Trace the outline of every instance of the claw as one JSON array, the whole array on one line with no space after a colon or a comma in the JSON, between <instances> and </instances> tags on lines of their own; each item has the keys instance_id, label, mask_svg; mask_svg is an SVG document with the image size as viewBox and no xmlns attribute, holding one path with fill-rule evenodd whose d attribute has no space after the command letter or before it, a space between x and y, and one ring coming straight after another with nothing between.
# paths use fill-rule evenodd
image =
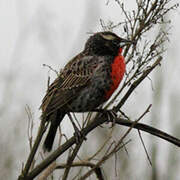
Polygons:
<instances>
[{"instance_id":1,"label":"claw","mask_svg":"<svg viewBox=\"0 0 180 180\"><path fill-rule=\"evenodd\" d=\"M115 111L112 109L113 110L108 110L107 113L108 118L108 122L112 122L111 128L115 126L116 122L117 115Z\"/></svg>"},{"instance_id":2,"label":"claw","mask_svg":"<svg viewBox=\"0 0 180 180\"><path fill-rule=\"evenodd\" d=\"M116 113L113 109L109 110L101 109L95 109L96 112L104 113L107 117L108 120L107 123L110 122L112 122L112 126L110 127L113 127L114 126L116 121L114 120L117 118L117 114Z\"/></svg>"}]
</instances>

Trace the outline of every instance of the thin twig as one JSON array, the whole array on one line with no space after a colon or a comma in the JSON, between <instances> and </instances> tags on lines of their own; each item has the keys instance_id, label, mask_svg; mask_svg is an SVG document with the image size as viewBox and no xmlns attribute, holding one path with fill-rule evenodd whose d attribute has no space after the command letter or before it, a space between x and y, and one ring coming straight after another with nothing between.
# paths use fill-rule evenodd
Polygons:
<instances>
[{"instance_id":1,"label":"thin twig","mask_svg":"<svg viewBox=\"0 0 180 180\"><path fill-rule=\"evenodd\" d=\"M91 167L92 168L96 166L97 165L93 163L88 161L82 161L78 162L75 162L71 164L71 167ZM104 180L101 170L101 168L95 168L95 172L98 179L99 180ZM63 169L69 167L69 165L65 164L60 164L56 166L56 169Z\"/></svg>"},{"instance_id":2,"label":"thin twig","mask_svg":"<svg viewBox=\"0 0 180 180\"><path fill-rule=\"evenodd\" d=\"M141 141L146 154L148 160L151 166L152 166L152 163L149 155L147 150L145 146L145 144L142 138L140 130L138 130L138 133Z\"/></svg>"},{"instance_id":3,"label":"thin twig","mask_svg":"<svg viewBox=\"0 0 180 180\"><path fill-rule=\"evenodd\" d=\"M20 180L26 178L27 175L32 163L34 159L34 157L36 153L39 146L39 144L43 135L45 131L45 123L42 119L37 135L37 136L31 151L28 158L23 171L22 170L22 174L19 176L18 180Z\"/></svg>"},{"instance_id":4,"label":"thin twig","mask_svg":"<svg viewBox=\"0 0 180 180\"><path fill-rule=\"evenodd\" d=\"M46 180L48 176L52 174L52 172L56 169L56 165L57 166L55 161L47 167L38 178L38 180Z\"/></svg>"},{"instance_id":5,"label":"thin twig","mask_svg":"<svg viewBox=\"0 0 180 180\"><path fill-rule=\"evenodd\" d=\"M43 64L44 67L48 67L49 69L50 70L54 72L57 76L59 75L58 71L53 68L49 65L45 64Z\"/></svg>"},{"instance_id":6,"label":"thin twig","mask_svg":"<svg viewBox=\"0 0 180 180\"><path fill-rule=\"evenodd\" d=\"M91 156L86 160L89 161L93 159L95 157L100 153L101 153L101 152L104 148L105 146L111 138L112 137L113 127L109 134L107 138L98 150Z\"/></svg>"},{"instance_id":7,"label":"thin twig","mask_svg":"<svg viewBox=\"0 0 180 180\"><path fill-rule=\"evenodd\" d=\"M72 166L71 166L74 160L77 155L78 151L79 151L81 146L83 142L83 136L82 138L78 144L77 144L72 153L68 158L67 162L68 168L67 166L64 172L64 176L63 174L62 180L66 180L70 171L70 170Z\"/></svg>"},{"instance_id":8,"label":"thin twig","mask_svg":"<svg viewBox=\"0 0 180 180\"><path fill-rule=\"evenodd\" d=\"M114 154L121 148L124 146L124 142L122 146L120 146L125 138L127 136L134 126L136 124L148 113L151 107L151 105L148 106L148 107L140 117L135 121L133 123L126 132L121 138L115 146L109 153L105 153L105 154L98 162L94 168L97 167L98 167L108 159ZM93 168L90 170L84 175L80 178L79 179L79 180L83 180L90 176L92 174L93 170ZM125 144L127 144L126 142Z\"/></svg>"}]
</instances>

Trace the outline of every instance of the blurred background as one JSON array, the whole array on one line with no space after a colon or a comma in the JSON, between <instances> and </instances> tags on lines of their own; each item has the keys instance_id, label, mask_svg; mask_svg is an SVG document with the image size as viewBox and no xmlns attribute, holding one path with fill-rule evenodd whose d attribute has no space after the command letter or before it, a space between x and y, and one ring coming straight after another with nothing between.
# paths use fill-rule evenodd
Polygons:
<instances>
[{"instance_id":1,"label":"blurred background","mask_svg":"<svg viewBox=\"0 0 180 180\"><path fill-rule=\"evenodd\" d=\"M102 31L100 20L101 18L106 22L113 21L115 24L122 21L120 8L114 0L95 1L87 0L70 1L48 0L33 0L29 1L25 0L0 0L0 173L1 179L16 179L21 170L22 164L27 158L29 150L27 131L28 127L28 117L25 108L29 106L33 115L34 123L33 135L35 138L41 113L39 107L46 90L48 75L52 80L56 75L47 68L42 65L47 64L57 70L63 67L67 61L82 50L90 32ZM180 79L180 35L179 31L180 25L180 9L173 11L166 17L172 21L168 44L166 44L167 51L164 55L162 65L155 70L150 76L152 81L146 80L135 91L123 109L133 119L137 118L146 109L149 104L153 104L151 111L141 122L151 125L177 137L180 138ZM155 138L148 134L142 133L147 149L153 163L153 167L150 166L139 138L136 130L131 133L131 142L128 147L129 156L124 152L118 153L118 177L112 167L112 162L107 163L103 166L104 172L108 179L121 179L125 180L134 179L141 180L148 179L179 180L180 174L180 152L178 148L160 139ZM129 0L125 2L129 10L133 9L135 1ZM99 137L92 147L96 146L103 137L104 129L99 132ZM70 133L66 122L62 124L62 129L64 133ZM114 30L118 34L122 34L116 29ZM85 150L85 155L89 153ZM88 141L85 143L93 143ZM179 1L174 0L174 3Z\"/></svg>"}]
</instances>

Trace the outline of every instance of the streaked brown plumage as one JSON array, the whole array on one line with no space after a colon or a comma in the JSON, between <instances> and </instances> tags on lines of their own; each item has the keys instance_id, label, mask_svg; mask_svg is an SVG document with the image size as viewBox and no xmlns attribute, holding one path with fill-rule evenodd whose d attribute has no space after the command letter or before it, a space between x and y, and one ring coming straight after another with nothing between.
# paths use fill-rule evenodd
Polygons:
<instances>
[{"instance_id":1,"label":"streaked brown plumage","mask_svg":"<svg viewBox=\"0 0 180 180\"><path fill-rule=\"evenodd\" d=\"M77 56L70 61L65 67L64 69L60 74L58 78L51 84L47 91L46 95L43 100L41 106L42 112L46 112L46 116L47 116L55 111L60 108L61 108L77 95L77 94L83 86L87 85L88 82L92 75L93 71L93 69L97 66L95 62L95 64L89 64L89 60L90 62L92 58L95 58L92 56L88 56L83 52ZM85 61L82 64L81 61Z\"/></svg>"}]
</instances>

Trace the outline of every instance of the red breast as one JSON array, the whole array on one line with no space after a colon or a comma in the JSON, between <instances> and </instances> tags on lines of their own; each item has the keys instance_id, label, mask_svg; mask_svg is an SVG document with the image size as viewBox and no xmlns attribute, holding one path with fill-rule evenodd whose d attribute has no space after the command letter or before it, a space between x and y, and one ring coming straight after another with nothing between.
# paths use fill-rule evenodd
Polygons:
<instances>
[{"instance_id":1,"label":"red breast","mask_svg":"<svg viewBox=\"0 0 180 180\"><path fill-rule=\"evenodd\" d=\"M122 53L122 47L121 49L120 47L118 56L115 57L113 63L111 65L112 70L111 72L111 76L113 83L109 91L106 92L105 98L108 99L109 99L115 90L116 90L120 83L123 78L125 71L125 67L126 67L124 58L121 53Z\"/></svg>"}]
</instances>

